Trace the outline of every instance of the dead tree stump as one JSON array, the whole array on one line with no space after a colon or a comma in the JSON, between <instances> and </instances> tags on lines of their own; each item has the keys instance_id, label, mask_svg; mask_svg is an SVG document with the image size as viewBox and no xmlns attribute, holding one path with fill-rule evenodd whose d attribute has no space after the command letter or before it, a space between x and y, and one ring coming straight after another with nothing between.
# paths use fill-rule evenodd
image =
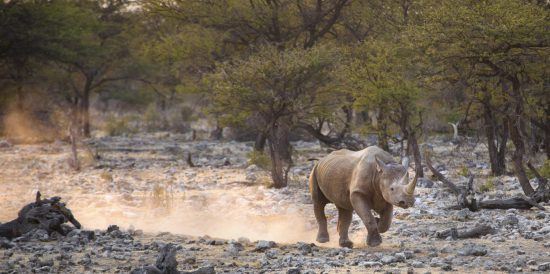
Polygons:
<instances>
[{"instance_id":1,"label":"dead tree stump","mask_svg":"<svg viewBox=\"0 0 550 274\"><path fill-rule=\"evenodd\" d=\"M61 198L59 197L53 197L49 199L41 199L41 194L37 191L36 201L25 206L20 210L16 219L0 225L0 237L11 239L22 236L24 234L35 229L42 229L46 231L50 234L55 231L63 235L66 234L61 225L68 222L72 223L76 228L80 229L81 225L75 218L69 209L64 205L66 204L60 202Z\"/></svg>"}]
</instances>

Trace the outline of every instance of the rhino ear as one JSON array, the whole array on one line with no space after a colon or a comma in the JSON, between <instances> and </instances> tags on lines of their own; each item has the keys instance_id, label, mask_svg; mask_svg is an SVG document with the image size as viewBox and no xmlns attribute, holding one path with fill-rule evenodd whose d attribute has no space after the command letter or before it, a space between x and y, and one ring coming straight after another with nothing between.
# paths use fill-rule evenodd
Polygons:
<instances>
[{"instance_id":1,"label":"rhino ear","mask_svg":"<svg viewBox=\"0 0 550 274\"><path fill-rule=\"evenodd\" d=\"M407 170L409 167L409 157L406 156L402 158L402 164Z\"/></svg>"},{"instance_id":2,"label":"rhino ear","mask_svg":"<svg viewBox=\"0 0 550 274\"><path fill-rule=\"evenodd\" d=\"M379 173L383 171L386 165L385 163L376 156L375 155L376 167L376 168Z\"/></svg>"}]
</instances>

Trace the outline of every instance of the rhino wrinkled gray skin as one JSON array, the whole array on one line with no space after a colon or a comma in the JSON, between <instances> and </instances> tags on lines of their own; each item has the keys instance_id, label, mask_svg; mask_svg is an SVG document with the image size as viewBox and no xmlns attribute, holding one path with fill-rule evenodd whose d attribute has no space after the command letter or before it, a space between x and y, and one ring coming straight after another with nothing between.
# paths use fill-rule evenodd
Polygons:
<instances>
[{"instance_id":1,"label":"rhino wrinkled gray skin","mask_svg":"<svg viewBox=\"0 0 550 274\"><path fill-rule=\"evenodd\" d=\"M332 152L317 163L310 174L310 191L313 200L315 216L319 226L317 241L321 243L328 242L329 238L327 227L327 222L324 210L326 204L334 203L338 210L338 218L339 246L352 248L353 244L348 237L348 231L352 218L352 214L354 210L362 220L368 230L367 242L368 246L379 246L382 241L380 234L388 230L392 221L393 205L404 208L412 207L414 203L414 189L416 185L417 175L409 184L408 167L408 159L405 159L403 164L397 164L389 153L375 146L371 146L356 152L344 149ZM379 214L380 218L375 218L370 210L373 210Z\"/></svg>"}]
</instances>

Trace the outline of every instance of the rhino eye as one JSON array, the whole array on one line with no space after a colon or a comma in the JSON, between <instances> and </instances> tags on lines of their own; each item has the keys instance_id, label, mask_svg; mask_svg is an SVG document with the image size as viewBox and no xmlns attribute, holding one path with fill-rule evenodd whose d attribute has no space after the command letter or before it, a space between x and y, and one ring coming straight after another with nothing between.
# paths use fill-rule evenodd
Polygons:
<instances>
[{"instance_id":1,"label":"rhino eye","mask_svg":"<svg viewBox=\"0 0 550 274\"><path fill-rule=\"evenodd\" d=\"M392 187L389 189L392 191L394 191L394 188Z\"/></svg>"}]
</instances>

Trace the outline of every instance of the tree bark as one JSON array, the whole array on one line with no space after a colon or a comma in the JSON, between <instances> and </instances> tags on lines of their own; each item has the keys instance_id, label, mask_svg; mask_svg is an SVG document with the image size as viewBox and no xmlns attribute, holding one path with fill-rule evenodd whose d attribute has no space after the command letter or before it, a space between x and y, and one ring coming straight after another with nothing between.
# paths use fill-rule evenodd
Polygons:
<instances>
[{"instance_id":1,"label":"tree bark","mask_svg":"<svg viewBox=\"0 0 550 274\"><path fill-rule=\"evenodd\" d=\"M512 83L512 96L514 100L515 107L515 111L514 115L508 117L510 136L515 148L513 156L514 173L518 179L523 190L526 195L531 195L534 191L533 187L532 187L526 174L523 162L523 158L525 154L525 126L523 122L524 112L523 98L522 98L519 79L515 76L511 76L510 79Z\"/></svg>"},{"instance_id":2,"label":"tree bark","mask_svg":"<svg viewBox=\"0 0 550 274\"><path fill-rule=\"evenodd\" d=\"M536 203L543 202L547 202L550 197L550 192L546 187L546 181L543 180L536 192L532 193L535 195L527 196L523 195L518 197L500 200L487 200L477 201L473 192L473 175L471 175L466 189L460 189L446 178L432 166L429 153L425 151L426 162L428 167L436 177L448 187L457 197L457 205L449 208L454 209L460 209L467 208L471 211L477 211L480 209L529 209L533 207L536 207L542 210L545 208Z\"/></svg>"},{"instance_id":3,"label":"tree bark","mask_svg":"<svg viewBox=\"0 0 550 274\"><path fill-rule=\"evenodd\" d=\"M505 158L506 144L508 137L508 131L505 124L500 135L501 139L499 143L498 140L497 127L496 125L497 121L493 114L492 106L490 103L490 96L487 90L484 90L484 96L482 101L483 111L483 119L485 126L485 134L487 138L487 141L491 166L491 171L494 176L498 176L504 174L505 170ZM501 144L497 147L497 143Z\"/></svg>"},{"instance_id":4,"label":"tree bark","mask_svg":"<svg viewBox=\"0 0 550 274\"><path fill-rule=\"evenodd\" d=\"M412 150L413 157L415 162L415 172L418 177L424 177L420 150L417 142L416 135L413 131L412 133L409 133L408 142L408 144Z\"/></svg>"},{"instance_id":5,"label":"tree bark","mask_svg":"<svg viewBox=\"0 0 550 274\"><path fill-rule=\"evenodd\" d=\"M288 182L288 174L291 163L291 149L289 141L289 127L283 122L274 122L270 128L269 137L269 144L272 166L271 174L273 182L273 187L278 188L286 187Z\"/></svg>"},{"instance_id":6,"label":"tree bark","mask_svg":"<svg viewBox=\"0 0 550 274\"><path fill-rule=\"evenodd\" d=\"M216 122L216 127L210 134L210 138L216 140L221 140L223 136L223 129L219 124L219 122Z\"/></svg>"},{"instance_id":7,"label":"tree bark","mask_svg":"<svg viewBox=\"0 0 550 274\"><path fill-rule=\"evenodd\" d=\"M254 145L254 150L258 152L262 152L263 153L265 149L266 139L267 139L267 135L265 132L261 131L257 133L256 139Z\"/></svg>"},{"instance_id":8,"label":"tree bark","mask_svg":"<svg viewBox=\"0 0 550 274\"><path fill-rule=\"evenodd\" d=\"M525 153L525 148L524 141L522 137L518 128L519 124L518 123L519 118L517 119L509 119L510 124L509 126L511 139L515 146L515 150L512 157L514 169L514 172L519 181L523 191L527 195L531 195L534 191L534 190L530 183L525 171L523 163L523 157Z\"/></svg>"},{"instance_id":9,"label":"tree bark","mask_svg":"<svg viewBox=\"0 0 550 274\"><path fill-rule=\"evenodd\" d=\"M82 133L84 137L90 137L91 133L90 124L89 107L89 103L93 78L87 76L85 85L83 89L82 96L80 103L80 111L79 109L80 115L79 113Z\"/></svg>"},{"instance_id":10,"label":"tree bark","mask_svg":"<svg viewBox=\"0 0 550 274\"><path fill-rule=\"evenodd\" d=\"M377 127L378 131L377 136L378 134L378 146L382 148L383 150L388 151L389 151L388 132L388 123L385 116L385 108L381 107L377 118L378 122Z\"/></svg>"}]
</instances>

